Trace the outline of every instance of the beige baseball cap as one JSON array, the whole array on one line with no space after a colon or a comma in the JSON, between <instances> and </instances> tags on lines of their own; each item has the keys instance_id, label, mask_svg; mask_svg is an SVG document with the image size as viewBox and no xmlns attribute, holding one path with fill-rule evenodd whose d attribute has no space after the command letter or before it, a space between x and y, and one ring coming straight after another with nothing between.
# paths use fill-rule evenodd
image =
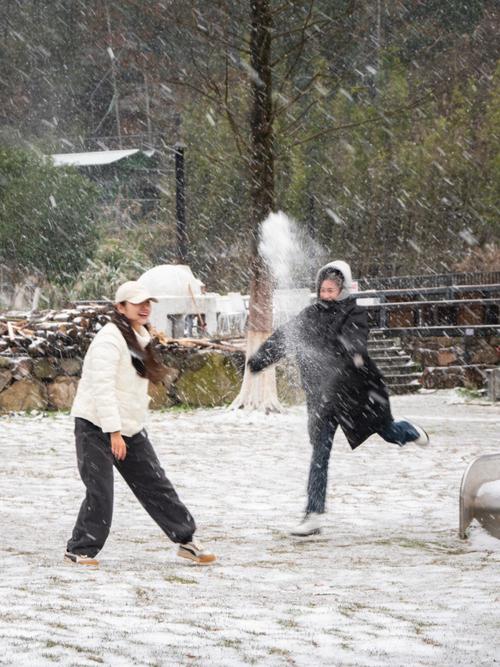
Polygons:
<instances>
[{"instance_id":1,"label":"beige baseball cap","mask_svg":"<svg viewBox=\"0 0 500 667\"><path fill-rule=\"evenodd\" d=\"M158 302L157 298L153 297L149 289L138 281L127 281L118 287L117 291L116 291L114 303L129 302L133 304L138 304L148 300Z\"/></svg>"}]
</instances>

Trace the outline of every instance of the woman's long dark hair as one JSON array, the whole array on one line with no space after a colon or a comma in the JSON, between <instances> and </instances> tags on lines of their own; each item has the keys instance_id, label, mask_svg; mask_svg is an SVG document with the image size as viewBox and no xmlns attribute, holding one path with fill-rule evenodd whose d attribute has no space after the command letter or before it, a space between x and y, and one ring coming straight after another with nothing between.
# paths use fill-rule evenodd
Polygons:
<instances>
[{"instance_id":1,"label":"woman's long dark hair","mask_svg":"<svg viewBox=\"0 0 500 667\"><path fill-rule=\"evenodd\" d=\"M156 383L162 380L167 370L163 364L157 346L153 340L143 349L139 343L129 320L115 309L111 317L111 321L118 327L126 342L131 355L131 361L138 374L154 383ZM145 328L149 331L147 325Z\"/></svg>"}]
</instances>

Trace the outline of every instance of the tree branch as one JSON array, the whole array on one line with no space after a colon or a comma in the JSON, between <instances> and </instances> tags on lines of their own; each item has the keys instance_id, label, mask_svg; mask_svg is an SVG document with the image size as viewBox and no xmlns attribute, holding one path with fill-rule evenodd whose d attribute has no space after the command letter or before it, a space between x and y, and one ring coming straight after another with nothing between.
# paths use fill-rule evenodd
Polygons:
<instances>
[{"instance_id":1,"label":"tree branch","mask_svg":"<svg viewBox=\"0 0 500 667\"><path fill-rule=\"evenodd\" d=\"M304 144L312 140L332 133L365 125L384 121L387 117L391 117L399 115L404 112L418 107L422 101L429 97L434 93L430 91L410 105L406 105L398 108L392 111L383 112L378 112L376 117L367 119L353 123L349 123L331 128L318 132L292 144L292 147Z\"/></svg>"},{"instance_id":2,"label":"tree branch","mask_svg":"<svg viewBox=\"0 0 500 667\"><path fill-rule=\"evenodd\" d=\"M228 41L222 37L214 30L210 31L208 27L206 31L202 29L199 22L196 17L199 13L197 9L193 7L193 3L191 0L191 12L193 19L191 24L185 23L181 21L176 21L176 24L181 27L185 27L195 31L196 33L206 41L215 41L228 48L250 55L250 50L234 43ZM227 31L226 32L227 36L232 36L246 44L249 45L249 41L237 34ZM218 25L212 21L207 21L207 24ZM228 17L228 13L226 11L226 17Z\"/></svg>"},{"instance_id":3,"label":"tree branch","mask_svg":"<svg viewBox=\"0 0 500 667\"><path fill-rule=\"evenodd\" d=\"M219 101L202 88L182 79L168 78L164 80L173 85L178 86L182 86L186 87L190 89L209 100L216 105Z\"/></svg>"},{"instance_id":4,"label":"tree branch","mask_svg":"<svg viewBox=\"0 0 500 667\"><path fill-rule=\"evenodd\" d=\"M312 10L315 0L310 0L309 6L306 17L302 25L295 30L291 30L284 33L281 33L281 36L289 36L296 32L300 32L301 36L298 43L282 56L272 63L271 66L273 68L288 57L295 50L299 47L299 52L285 75L285 80L289 77L300 57L305 43L305 32L308 26L312 14ZM280 35L273 35L271 39L277 39Z\"/></svg>"},{"instance_id":5,"label":"tree branch","mask_svg":"<svg viewBox=\"0 0 500 667\"><path fill-rule=\"evenodd\" d=\"M270 15L273 16L278 14L284 11L285 10L290 8L290 6L288 2L286 2L272 10L270 10Z\"/></svg>"},{"instance_id":6,"label":"tree branch","mask_svg":"<svg viewBox=\"0 0 500 667\"><path fill-rule=\"evenodd\" d=\"M317 104L318 100L314 100L310 102L294 121L280 131L280 134L289 136L295 126L306 116L308 112L313 106Z\"/></svg>"},{"instance_id":7,"label":"tree branch","mask_svg":"<svg viewBox=\"0 0 500 667\"><path fill-rule=\"evenodd\" d=\"M226 52L225 65L224 96L224 106L227 117L234 135L236 147L241 159L243 156L243 152L241 146L242 143L245 148L249 148L248 147L242 137L238 126L230 110L229 103L229 76L228 57Z\"/></svg>"},{"instance_id":8,"label":"tree branch","mask_svg":"<svg viewBox=\"0 0 500 667\"><path fill-rule=\"evenodd\" d=\"M304 88L300 90L300 91L289 103L277 112L273 117L277 118L284 113L289 109L304 96L311 87L316 80L321 76L321 72L316 72L311 78Z\"/></svg>"},{"instance_id":9,"label":"tree branch","mask_svg":"<svg viewBox=\"0 0 500 667\"><path fill-rule=\"evenodd\" d=\"M192 50L190 51L192 65L196 72L199 80L204 85L200 86L183 79L166 79L171 85L184 86L192 90L211 102L220 113L224 113L230 125L233 135L239 156L243 158L243 150L248 149L248 145L244 138L240 127L234 115L231 111L229 101L229 70L227 53L225 60L225 72L224 91L221 90L217 82L210 76L208 62L205 63L205 71L202 71L200 64Z\"/></svg>"},{"instance_id":10,"label":"tree branch","mask_svg":"<svg viewBox=\"0 0 500 667\"><path fill-rule=\"evenodd\" d=\"M302 26L279 33L272 34L272 40L280 39L285 37L289 37L297 33L303 33L305 29L310 28L317 28L321 30L326 26L331 24L332 20L324 20L320 22L316 22L306 23ZM309 14L306 20L309 18ZM314 0L311 1L314 2Z\"/></svg>"}]
</instances>

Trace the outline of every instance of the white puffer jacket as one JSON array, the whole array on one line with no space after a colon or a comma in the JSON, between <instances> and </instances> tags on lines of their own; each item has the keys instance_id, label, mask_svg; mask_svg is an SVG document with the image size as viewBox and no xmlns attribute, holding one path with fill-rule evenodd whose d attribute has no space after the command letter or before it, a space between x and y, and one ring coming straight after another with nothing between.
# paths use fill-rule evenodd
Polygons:
<instances>
[{"instance_id":1,"label":"white puffer jacket","mask_svg":"<svg viewBox=\"0 0 500 667\"><path fill-rule=\"evenodd\" d=\"M142 430L146 424L148 406L150 399L147 392L148 380L139 376L131 361L131 355L125 340L115 323L108 323L98 333L90 345L84 360L81 377L71 411L72 416L86 419L101 428L103 432L112 432L119 431L126 436L131 436ZM144 327L140 334L136 334L140 345L144 348L150 340L149 334Z\"/></svg>"}]
</instances>

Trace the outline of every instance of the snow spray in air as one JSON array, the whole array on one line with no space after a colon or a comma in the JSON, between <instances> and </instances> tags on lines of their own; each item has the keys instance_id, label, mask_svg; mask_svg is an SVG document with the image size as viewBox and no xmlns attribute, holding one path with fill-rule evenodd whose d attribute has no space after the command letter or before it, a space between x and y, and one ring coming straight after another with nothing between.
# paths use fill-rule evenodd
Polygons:
<instances>
[{"instance_id":1,"label":"snow spray in air","mask_svg":"<svg viewBox=\"0 0 500 667\"><path fill-rule=\"evenodd\" d=\"M260 232L259 253L266 263L274 279L275 287L273 302L273 324L274 328L283 324L309 304L311 280L313 273L319 264L319 247L300 230L297 224L282 212L270 214L261 225ZM240 392L231 405L232 408L256 409L268 411L280 411L281 407L276 391L275 370L273 366L263 373L252 375L246 370ZM251 356L265 340L270 332L250 331L247 337L247 355Z\"/></svg>"},{"instance_id":2,"label":"snow spray in air","mask_svg":"<svg viewBox=\"0 0 500 667\"><path fill-rule=\"evenodd\" d=\"M271 213L261 225L259 251L270 270L274 279L275 285L273 309L273 324L275 328L285 323L305 307L309 305L311 300L311 291L317 269L324 263L325 253L318 244L314 242L296 222L281 211L277 213Z\"/></svg>"},{"instance_id":3,"label":"snow spray in air","mask_svg":"<svg viewBox=\"0 0 500 667\"><path fill-rule=\"evenodd\" d=\"M299 227L297 223L283 212L279 211L268 216L261 225L259 251L271 271L278 289L286 289L311 287L312 280L318 267L322 264L325 257L324 251Z\"/></svg>"}]
</instances>

